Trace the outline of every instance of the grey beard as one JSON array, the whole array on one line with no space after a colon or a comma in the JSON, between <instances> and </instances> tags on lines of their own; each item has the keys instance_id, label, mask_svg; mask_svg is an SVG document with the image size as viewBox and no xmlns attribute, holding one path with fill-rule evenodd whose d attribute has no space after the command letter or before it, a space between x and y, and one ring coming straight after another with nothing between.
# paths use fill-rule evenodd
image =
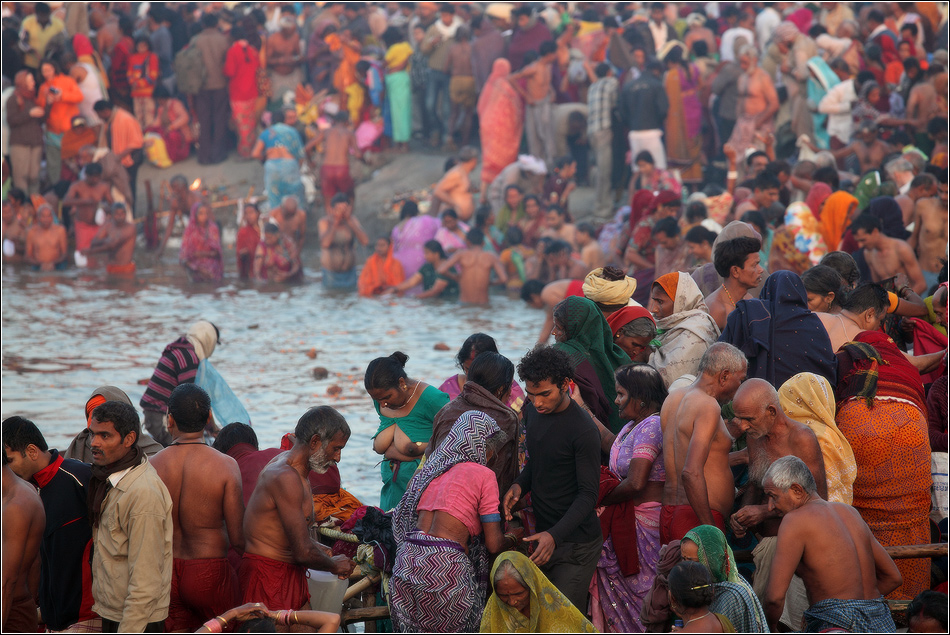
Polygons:
<instances>
[{"instance_id":1,"label":"grey beard","mask_svg":"<svg viewBox=\"0 0 950 635\"><path fill-rule=\"evenodd\" d=\"M324 452L320 451L317 455L311 455L308 462L311 470L319 474L323 474L327 472L330 467L334 464L333 460L327 458Z\"/></svg>"}]
</instances>

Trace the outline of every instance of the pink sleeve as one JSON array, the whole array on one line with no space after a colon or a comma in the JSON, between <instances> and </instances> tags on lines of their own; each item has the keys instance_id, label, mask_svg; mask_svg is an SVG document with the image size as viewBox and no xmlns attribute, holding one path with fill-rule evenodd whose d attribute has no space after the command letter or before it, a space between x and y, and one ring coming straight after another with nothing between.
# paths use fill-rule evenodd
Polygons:
<instances>
[{"instance_id":1,"label":"pink sleeve","mask_svg":"<svg viewBox=\"0 0 950 635\"><path fill-rule=\"evenodd\" d=\"M482 466L478 466L482 468L478 472L478 481L474 484L480 494L478 512L482 522L493 522L500 521L500 516L499 511L500 505L498 484L494 473L489 468Z\"/></svg>"}]
</instances>

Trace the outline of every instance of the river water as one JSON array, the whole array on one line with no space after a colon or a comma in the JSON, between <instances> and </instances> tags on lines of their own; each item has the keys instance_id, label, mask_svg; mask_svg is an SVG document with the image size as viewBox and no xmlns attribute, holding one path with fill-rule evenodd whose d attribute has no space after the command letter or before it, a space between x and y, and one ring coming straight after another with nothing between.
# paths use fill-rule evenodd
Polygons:
<instances>
[{"instance_id":1,"label":"river water","mask_svg":"<svg viewBox=\"0 0 950 635\"><path fill-rule=\"evenodd\" d=\"M543 317L518 300L493 295L491 307L460 306L456 303L402 298L370 299L324 291L314 268L307 269L307 282L293 287L257 287L229 280L217 287L191 284L177 266L158 263L139 270L135 280L115 281L95 272L34 273L6 269L2 276L2 418L21 414L37 423L51 447L64 448L84 425L84 404L94 387L113 384L127 392L136 406L146 387L138 382L149 378L165 346L181 335L198 319L209 319L219 327L222 339L211 360L249 411L262 448L277 446L283 433L292 431L298 418L312 405L332 405L345 416L353 433L339 463L343 486L367 504L378 505L380 484L379 456L373 453L371 439L379 422L362 382L363 372L371 359L400 350L409 355L408 375L437 386L456 371L453 358L464 339L474 332L486 332L496 339L500 352L516 363L535 341ZM327 379L314 380L313 368L324 367L331 373ZM449 351L433 350L438 341L449 345ZM342 394L329 396L330 386L342 387ZM306 356L311 349L317 349L316 360Z\"/></svg>"}]
</instances>

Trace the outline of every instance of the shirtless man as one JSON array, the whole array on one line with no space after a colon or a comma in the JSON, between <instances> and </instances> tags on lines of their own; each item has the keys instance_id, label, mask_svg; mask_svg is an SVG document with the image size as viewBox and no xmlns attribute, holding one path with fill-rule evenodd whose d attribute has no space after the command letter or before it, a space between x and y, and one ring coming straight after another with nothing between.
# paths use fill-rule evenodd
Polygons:
<instances>
[{"instance_id":1,"label":"shirtless man","mask_svg":"<svg viewBox=\"0 0 950 635\"><path fill-rule=\"evenodd\" d=\"M907 242L915 252L928 290L938 282L938 273L942 266L942 261L946 256L946 249L948 241L948 187L945 169L943 175L943 182L937 185L938 196L918 199L915 206L914 230Z\"/></svg>"},{"instance_id":2,"label":"shirtless man","mask_svg":"<svg viewBox=\"0 0 950 635\"><path fill-rule=\"evenodd\" d=\"M437 183L433 191L433 197L439 203L455 210L459 219L464 222L468 222L474 213L475 205L470 177L478 162L478 154L476 149L470 146L465 146L459 151L457 164L445 173L441 180ZM438 208L432 213L437 214Z\"/></svg>"},{"instance_id":3,"label":"shirtless man","mask_svg":"<svg viewBox=\"0 0 950 635\"><path fill-rule=\"evenodd\" d=\"M606 258L601 247L596 239L596 232L592 224L584 222L577 225L575 229L575 244L579 248L581 260L588 271L604 267L606 264Z\"/></svg>"},{"instance_id":4,"label":"shirtless man","mask_svg":"<svg viewBox=\"0 0 950 635\"><path fill-rule=\"evenodd\" d=\"M350 173L349 158L350 154L358 152L357 142L354 134L347 124L349 115L343 110L333 116L333 125L324 132L320 132L310 145L324 144L323 158L320 169L321 187L326 213L330 213L331 200L339 193L343 193L350 199L355 198L355 184Z\"/></svg>"},{"instance_id":5,"label":"shirtless man","mask_svg":"<svg viewBox=\"0 0 950 635\"><path fill-rule=\"evenodd\" d=\"M660 523L661 544L680 539L690 530L700 525L715 525L725 532L725 520L731 512L735 499L735 485L729 462L732 439L721 416L721 405L731 400L746 376L747 360L741 351L726 343L718 342L711 345L700 361L697 378L690 386L672 391L661 409L664 465L669 466L665 483Z\"/></svg>"},{"instance_id":6,"label":"shirtless man","mask_svg":"<svg viewBox=\"0 0 950 635\"><path fill-rule=\"evenodd\" d=\"M55 269L65 269L68 252L66 231L64 227L53 223L53 212L51 207L47 205L41 205L37 212L37 222L28 231L26 237L25 261L41 271L51 271Z\"/></svg>"},{"instance_id":7,"label":"shirtless man","mask_svg":"<svg viewBox=\"0 0 950 635\"><path fill-rule=\"evenodd\" d=\"M196 196L189 186L187 178L180 174L171 178L168 184L169 193L168 200L169 210L167 218L166 230L156 255L161 256L170 237L179 219L188 217L192 207L197 200Z\"/></svg>"},{"instance_id":8,"label":"shirtless man","mask_svg":"<svg viewBox=\"0 0 950 635\"><path fill-rule=\"evenodd\" d=\"M577 247L576 238L576 228L574 224L567 222L567 215L564 209L557 206L551 206L546 214L546 227L541 233L541 237L548 237L565 241L574 249Z\"/></svg>"},{"instance_id":9,"label":"shirtless man","mask_svg":"<svg viewBox=\"0 0 950 635\"><path fill-rule=\"evenodd\" d=\"M941 115L937 92L932 81L923 77L923 72L920 67L919 60L913 57L908 57L904 62L905 74L912 87L907 97L906 112L907 123L914 128L916 132L926 134L928 122L933 118Z\"/></svg>"},{"instance_id":10,"label":"shirtless man","mask_svg":"<svg viewBox=\"0 0 950 635\"><path fill-rule=\"evenodd\" d=\"M227 559L229 545L242 553L244 548L243 521L244 510L241 473L234 459L211 448L203 439L204 429L211 419L211 402L207 393L194 383L183 383L172 391L168 404L167 426L174 442L149 460L168 490L172 503L173 539L173 565L169 611L165 626L168 631L194 632L206 621L240 604L237 577Z\"/></svg>"},{"instance_id":11,"label":"shirtless man","mask_svg":"<svg viewBox=\"0 0 950 635\"><path fill-rule=\"evenodd\" d=\"M843 148L831 151L835 159L843 159L854 153L860 166L860 173L865 174L871 170L879 168L887 156L899 149L880 138L877 125L873 122L864 119L858 126L852 142ZM817 146L809 144L815 152L820 151Z\"/></svg>"},{"instance_id":12,"label":"shirtless man","mask_svg":"<svg viewBox=\"0 0 950 635\"><path fill-rule=\"evenodd\" d=\"M874 282L881 282L902 273L906 275L913 290L920 295L926 291L926 282L913 250L905 241L887 236L881 231L882 225L880 219L865 212L850 225L857 245L865 250L865 259Z\"/></svg>"},{"instance_id":13,"label":"shirtless man","mask_svg":"<svg viewBox=\"0 0 950 635\"><path fill-rule=\"evenodd\" d=\"M284 196L280 207L270 212L270 221L277 225L283 234L295 245L298 257L302 252L302 248L305 240L307 215L305 211L299 207L299 203L295 195Z\"/></svg>"},{"instance_id":14,"label":"shirtless man","mask_svg":"<svg viewBox=\"0 0 950 635\"><path fill-rule=\"evenodd\" d=\"M2 229L3 251L3 263L14 263L23 261L26 251L26 245L28 230L20 219L12 202L5 199L2 204Z\"/></svg>"},{"instance_id":15,"label":"shirtless man","mask_svg":"<svg viewBox=\"0 0 950 635\"><path fill-rule=\"evenodd\" d=\"M84 256L100 253L106 253L109 257L106 267L107 274L129 276L135 273L135 264L133 259L136 235L135 225L127 221L127 210L124 203L113 203L111 210L111 221L107 221L100 229L88 248L81 251Z\"/></svg>"},{"instance_id":16,"label":"shirtless man","mask_svg":"<svg viewBox=\"0 0 950 635\"><path fill-rule=\"evenodd\" d=\"M267 65L273 89L272 95L275 101L282 100L286 91L295 89L298 83L303 80L303 74L300 67L302 59L299 35L294 17L290 15L285 15L280 18L279 29L267 37L266 46L266 53Z\"/></svg>"},{"instance_id":17,"label":"shirtless man","mask_svg":"<svg viewBox=\"0 0 950 635\"><path fill-rule=\"evenodd\" d=\"M4 452L2 463L2 533L3 560L2 567L2 618L0 622L3 632L37 632L37 609L34 599L38 590L39 575L32 570L38 562L39 550L45 528L45 513L41 500L34 487L17 477L8 464L6 452Z\"/></svg>"},{"instance_id":18,"label":"shirtless man","mask_svg":"<svg viewBox=\"0 0 950 635\"><path fill-rule=\"evenodd\" d=\"M540 57L534 62L517 72L510 75L509 80L526 102L525 113L525 129L527 136L529 154L543 159L548 166L552 165L555 152L555 140L552 132L553 128L552 105L554 101L554 91L552 83L552 69L557 57L557 46L553 41L549 40L541 43L539 50ZM522 89L520 80L527 79L524 89Z\"/></svg>"},{"instance_id":19,"label":"shirtless man","mask_svg":"<svg viewBox=\"0 0 950 635\"><path fill-rule=\"evenodd\" d=\"M732 135L726 145L741 158L756 136L748 134L750 128L766 136L773 131L774 117L780 107L778 96L771 78L758 64L758 52L755 45L748 44L740 48L738 62L743 71L738 80L737 122Z\"/></svg>"},{"instance_id":20,"label":"shirtless man","mask_svg":"<svg viewBox=\"0 0 950 635\"><path fill-rule=\"evenodd\" d=\"M819 632L836 628L856 632L896 632L887 602L882 598L903 584L900 572L856 510L846 503L822 501L809 467L796 457L788 456L776 460L765 475L764 489L769 501L769 508L783 517L763 605L770 629L774 631L782 614L787 591L794 573L803 580L810 608L804 613L804 624L794 626L807 632Z\"/></svg>"},{"instance_id":21,"label":"shirtless man","mask_svg":"<svg viewBox=\"0 0 950 635\"><path fill-rule=\"evenodd\" d=\"M765 270L761 267L759 253L762 244L758 239L749 237L740 237L732 240L724 241L716 246L714 253L714 265L717 272L725 281L705 299L708 310L721 331L725 328L729 314L735 309L737 301L754 298L748 291L759 286Z\"/></svg>"},{"instance_id":22,"label":"shirtless man","mask_svg":"<svg viewBox=\"0 0 950 635\"><path fill-rule=\"evenodd\" d=\"M474 227L466 235L467 248L456 252L447 260L439 266L438 273L446 276L457 264L460 270L459 281L460 294L459 301L466 304L488 304L489 300L488 291L491 280L491 270L495 271L498 283L503 285L507 283L507 276L504 265L494 253L484 250L484 232Z\"/></svg>"},{"instance_id":23,"label":"shirtless man","mask_svg":"<svg viewBox=\"0 0 950 635\"><path fill-rule=\"evenodd\" d=\"M730 525L736 536L741 537L755 528L760 543L753 552L756 568L753 588L762 599L764 595L780 520L779 514L769 506L762 489L764 475L774 461L784 456L795 456L806 463L817 485L817 492L824 500L828 498L824 461L816 435L809 427L786 416L774 387L763 379L751 378L740 387L732 402L739 433L746 433L750 483L742 500L742 508L730 518ZM808 605L802 601L804 588L800 579L796 579L791 583L798 588L789 593L786 603L787 616L783 616L783 622L794 629L801 620L801 615Z\"/></svg>"},{"instance_id":24,"label":"shirtless man","mask_svg":"<svg viewBox=\"0 0 950 635\"><path fill-rule=\"evenodd\" d=\"M341 192L336 194L331 200L328 216L318 221L318 229L321 242L321 252L320 259L323 272L323 286L328 289L351 290L356 288L357 282L355 263L354 242L357 241L365 247L369 243L369 239L359 222L352 214L352 205L347 195Z\"/></svg>"},{"instance_id":25,"label":"shirtless man","mask_svg":"<svg viewBox=\"0 0 950 635\"><path fill-rule=\"evenodd\" d=\"M521 299L533 308L545 310L545 319L536 345L542 345L546 344L553 330L554 321L553 314L554 307L565 298L573 295L583 297L583 280L562 279L546 284L538 280L527 280L521 290Z\"/></svg>"},{"instance_id":26,"label":"shirtless man","mask_svg":"<svg viewBox=\"0 0 950 635\"><path fill-rule=\"evenodd\" d=\"M310 408L296 424L294 444L290 450L274 458L261 472L244 516L245 552L238 572L243 592L243 602L259 602L269 607L279 606L294 610L304 607L309 601L307 568L329 571L343 579L348 578L355 565L346 555L331 556L330 551L310 536L310 528L314 521L313 500L308 478L311 470L322 474L337 463L350 435L350 429L343 417L329 405Z\"/></svg>"},{"instance_id":27,"label":"shirtless man","mask_svg":"<svg viewBox=\"0 0 950 635\"><path fill-rule=\"evenodd\" d=\"M83 251L90 246L99 229L95 222L96 211L100 203L104 201L113 203L109 185L101 180L102 168L98 163L91 163L85 167L85 178L72 184L62 201L63 208L71 208L69 212L73 225L77 251Z\"/></svg>"}]
</instances>

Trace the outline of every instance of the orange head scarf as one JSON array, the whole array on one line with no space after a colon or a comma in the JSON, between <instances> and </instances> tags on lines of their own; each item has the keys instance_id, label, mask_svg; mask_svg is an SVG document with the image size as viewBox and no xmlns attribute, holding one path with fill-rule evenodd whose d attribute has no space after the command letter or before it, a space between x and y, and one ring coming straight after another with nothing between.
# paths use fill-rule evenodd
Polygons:
<instances>
[{"instance_id":1,"label":"orange head scarf","mask_svg":"<svg viewBox=\"0 0 950 635\"><path fill-rule=\"evenodd\" d=\"M671 272L660 277L655 280L654 283L660 286L672 300L675 300L679 281L679 272Z\"/></svg>"},{"instance_id":2,"label":"orange head scarf","mask_svg":"<svg viewBox=\"0 0 950 635\"><path fill-rule=\"evenodd\" d=\"M829 250L837 250L847 226L849 211L852 207L858 205L857 198L845 191L837 191L827 198L821 212L821 221L822 227L821 231Z\"/></svg>"}]
</instances>

